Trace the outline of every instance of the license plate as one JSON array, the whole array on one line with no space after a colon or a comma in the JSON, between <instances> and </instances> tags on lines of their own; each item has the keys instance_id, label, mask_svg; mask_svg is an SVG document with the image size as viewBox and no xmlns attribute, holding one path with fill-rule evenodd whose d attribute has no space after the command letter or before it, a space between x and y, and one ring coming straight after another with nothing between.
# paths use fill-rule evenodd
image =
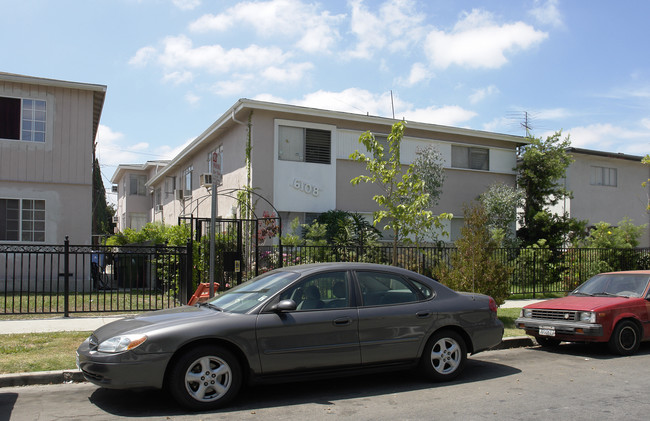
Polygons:
<instances>
[{"instance_id":1,"label":"license plate","mask_svg":"<svg viewBox=\"0 0 650 421\"><path fill-rule=\"evenodd\" d=\"M555 336L555 328L551 326L552 327L540 327L539 330L539 335L542 336Z\"/></svg>"}]
</instances>

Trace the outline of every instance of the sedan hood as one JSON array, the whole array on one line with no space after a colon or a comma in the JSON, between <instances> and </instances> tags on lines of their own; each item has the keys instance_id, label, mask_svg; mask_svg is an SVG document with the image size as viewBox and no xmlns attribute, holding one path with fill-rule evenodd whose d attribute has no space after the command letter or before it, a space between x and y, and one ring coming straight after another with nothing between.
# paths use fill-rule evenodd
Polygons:
<instances>
[{"instance_id":1,"label":"sedan hood","mask_svg":"<svg viewBox=\"0 0 650 421\"><path fill-rule=\"evenodd\" d=\"M175 308L145 313L134 316L129 316L105 325L94 332L94 334L100 342L116 335L130 333L135 333L172 326L200 324L209 320L213 321L217 318L224 317L229 314L204 307L183 306Z\"/></svg>"},{"instance_id":2,"label":"sedan hood","mask_svg":"<svg viewBox=\"0 0 650 421\"><path fill-rule=\"evenodd\" d=\"M567 297L548 300L533 304L528 305L523 308L557 310L590 311L601 309L608 307L624 305L638 299L632 298L609 296L600 296L596 297L582 296L567 296Z\"/></svg>"}]
</instances>

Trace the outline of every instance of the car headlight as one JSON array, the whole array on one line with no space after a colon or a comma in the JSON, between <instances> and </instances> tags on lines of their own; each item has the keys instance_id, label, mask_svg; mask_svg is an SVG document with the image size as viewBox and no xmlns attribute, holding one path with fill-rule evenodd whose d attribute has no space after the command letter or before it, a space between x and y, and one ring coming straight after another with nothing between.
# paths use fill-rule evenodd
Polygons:
<instances>
[{"instance_id":1,"label":"car headlight","mask_svg":"<svg viewBox=\"0 0 650 421\"><path fill-rule=\"evenodd\" d=\"M100 352L113 353L117 353L131 350L139 346L147 340L147 336L142 334L133 334L131 335L122 335L113 337L100 343L97 349Z\"/></svg>"},{"instance_id":2,"label":"car headlight","mask_svg":"<svg viewBox=\"0 0 650 421\"><path fill-rule=\"evenodd\" d=\"M594 312L580 312L579 317L580 322L591 323L596 323L596 313Z\"/></svg>"},{"instance_id":3,"label":"car headlight","mask_svg":"<svg viewBox=\"0 0 650 421\"><path fill-rule=\"evenodd\" d=\"M520 317L531 318L532 316L532 309L522 309L520 316Z\"/></svg>"}]
</instances>

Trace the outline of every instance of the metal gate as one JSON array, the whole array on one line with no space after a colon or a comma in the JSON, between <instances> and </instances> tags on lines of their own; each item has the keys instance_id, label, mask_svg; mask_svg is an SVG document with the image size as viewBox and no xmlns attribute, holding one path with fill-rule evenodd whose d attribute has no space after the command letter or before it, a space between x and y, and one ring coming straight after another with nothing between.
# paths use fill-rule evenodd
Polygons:
<instances>
[{"instance_id":1,"label":"metal gate","mask_svg":"<svg viewBox=\"0 0 650 421\"><path fill-rule=\"evenodd\" d=\"M267 230L268 225L279 226L279 218L274 217L259 219L226 219L220 218L215 221L215 281L219 283L219 290L225 290L253 277L260 273L259 256L260 247L278 234L279 230ZM209 282L210 228L210 218L179 217L179 223L189 223L191 227L194 254L195 278L200 282Z\"/></svg>"}]
</instances>

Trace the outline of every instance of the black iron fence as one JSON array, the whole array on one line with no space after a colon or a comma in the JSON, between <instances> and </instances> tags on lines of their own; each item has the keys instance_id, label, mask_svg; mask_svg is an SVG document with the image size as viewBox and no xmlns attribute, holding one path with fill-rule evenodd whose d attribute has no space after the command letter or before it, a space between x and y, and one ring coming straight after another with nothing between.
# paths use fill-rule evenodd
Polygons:
<instances>
[{"instance_id":1,"label":"black iron fence","mask_svg":"<svg viewBox=\"0 0 650 421\"><path fill-rule=\"evenodd\" d=\"M53 313L126 312L162 309L187 303L199 282L208 282L206 256L199 244L191 241L184 247L154 246L74 246L66 242L62 245L0 245L0 314ZM536 297L554 293L561 294L570 291L594 274L605 271L650 269L650 249L503 249L494 250L494 257L509 273L511 294ZM254 254L233 265L222 265L217 268L222 289L278 267L309 263L335 261L347 261L392 264L394 250L390 247L280 246L259 246L255 245L248 254ZM427 248L397 247L397 261L399 266L434 277L441 265L451 266L456 248L434 247Z\"/></svg>"},{"instance_id":2,"label":"black iron fence","mask_svg":"<svg viewBox=\"0 0 650 421\"><path fill-rule=\"evenodd\" d=\"M500 248L493 251L493 258L509 272L511 294L536 297L541 295L567 293L595 274L606 271L637 270L650 269L650 248L624 249L598 249L576 248L547 249L541 248ZM267 246L259 248L259 272L264 272L278 267L309 263L333 261L347 261L389 264L393 262L393 248L389 246L381 247L288 246ZM450 247L397 247L397 262L399 266L436 278L437 269L441 265L451 266L456 248Z\"/></svg>"},{"instance_id":3,"label":"black iron fence","mask_svg":"<svg viewBox=\"0 0 650 421\"><path fill-rule=\"evenodd\" d=\"M187 300L191 277L190 264L192 257L191 247L143 246L82 246L72 245L66 240L65 245L0 245L0 314L47 313L63 313L66 317L70 313L99 312L127 312L162 309L176 306Z\"/></svg>"}]
</instances>

